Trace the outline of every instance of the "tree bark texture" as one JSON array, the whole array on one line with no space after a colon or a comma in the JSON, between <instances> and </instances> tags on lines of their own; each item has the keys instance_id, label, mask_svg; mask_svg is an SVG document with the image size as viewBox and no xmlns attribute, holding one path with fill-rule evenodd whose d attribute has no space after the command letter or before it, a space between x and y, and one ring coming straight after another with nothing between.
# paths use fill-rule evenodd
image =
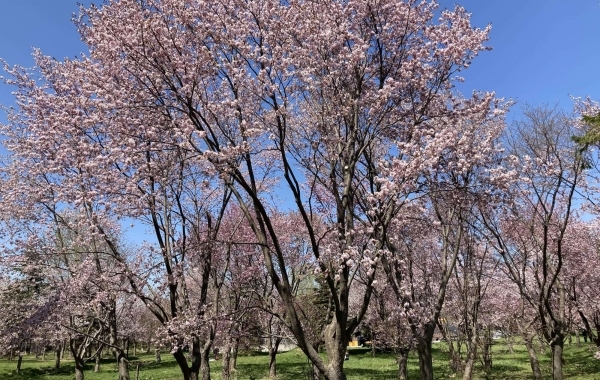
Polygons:
<instances>
[{"instance_id":1,"label":"tree bark texture","mask_svg":"<svg viewBox=\"0 0 600 380\"><path fill-rule=\"evenodd\" d=\"M398 351L396 358L398 365L398 375L397 379L400 380L407 380L408 378L408 365L407 367L408 360L408 356L410 351L407 349L403 349L403 348Z\"/></svg>"},{"instance_id":2,"label":"tree bark texture","mask_svg":"<svg viewBox=\"0 0 600 380\"><path fill-rule=\"evenodd\" d=\"M533 338L528 338L530 339L525 339L525 345L527 349L529 356L530 364L533 374L535 380L541 380L542 378L540 367L536 352L533 345Z\"/></svg>"}]
</instances>

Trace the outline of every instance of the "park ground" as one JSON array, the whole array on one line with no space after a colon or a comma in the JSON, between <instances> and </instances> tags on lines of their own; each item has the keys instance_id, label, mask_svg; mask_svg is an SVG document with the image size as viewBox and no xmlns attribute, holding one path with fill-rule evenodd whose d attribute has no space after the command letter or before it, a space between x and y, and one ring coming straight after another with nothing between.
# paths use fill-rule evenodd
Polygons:
<instances>
[{"instance_id":1,"label":"park ground","mask_svg":"<svg viewBox=\"0 0 600 380\"><path fill-rule=\"evenodd\" d=\"M20 374L15 374L16 360L10 361L6 358L0 359L0 379L7 380L19 379L67 380L74 378L74 369L73 362L67 359L63 359L60 371L54 372L54 357L50 354L43 360L32 355L24 357ZM350 359L344 364L348 380L394 380L397 375L397 366L393 353L378 353L374 358L369 351L359 348L350 351ZM474 379L515 380L532 378L525 346L517 345L513 346L515 352L511 354L506 344L498 341L493 345L493 372L486 374L478 367ZM565 379L600 379L600 360L594 359L594 346L587 344L565 346L565 364L564 371ZM138 380L173 380L182 378L178 367L170 355L164 354L162 364L154 363L153 353L130 358L131 378L136 379L136 368L139 364ZM310 367L305 357L300 350L296 349L278 355L278 371L277 380L297 380L308 379ZM247 352L239 355L237 368L234 378L241 380L257 380L268 379L268 355L256 352ZM460 378L460 375L449 370L447 346L442 343L434 344L434 370L436 379L449 379ZM93 373L93 361L87 364L85 374L85 380L112 380L118 377L115 361L107 358L103 360L100 373ZM539 355L544 377L550 378L550 351L546 350L545 354ZM409 360L409 379L418 378L418 359L413 353ZM221 361L212 361L211 366L212 380L221 380Z\"/></svg>"}]
</instances>

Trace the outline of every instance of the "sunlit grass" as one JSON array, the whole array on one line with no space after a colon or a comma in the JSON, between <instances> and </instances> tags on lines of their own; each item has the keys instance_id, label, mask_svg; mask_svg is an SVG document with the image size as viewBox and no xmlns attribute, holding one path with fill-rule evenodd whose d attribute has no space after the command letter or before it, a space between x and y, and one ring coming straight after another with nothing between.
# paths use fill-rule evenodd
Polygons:
<instances>
[{"instance_id":1,"label":"sunlit grass","mask_svg":"<svg viewBox=\"0 0 600 380\"><path fill-rule=\"evenodd\" d=\"M526 348L521 345L514 345L512 354L503 341L495 341L493 348L493 365L491 373L486 374L482 371L480 362L476 367L475 379L491 379L496 380L513 379L532 379ZM16 360L10 361L5 358L0 359L0 379L12 380L20 379L69 380L74 378L73 361L64 358L60 369L57 373L54 369L53 354L48 354L45 361L33 356L25 356L23 360L21 374L16 374ZM348 380L391 380L397 378L397 365L393 354L377 354L374 358L368 350L350 350L350 360L345 362L345 370ZM594 348L589 344L579 346L572 344L565 347L565 358L564 375L566 379L600 379L600 361L593 358ZM132 380L136 379L136 364L141 363L138 380L169 380L182 378L179 368L170 355L164 353L162 364L154 363L154 356L150 354L131 358L131 367L130 372ZM310 366L305 357L299 350L278 354L278 380L300 380L309 378ZM268 378L268 355L251 352L239 355L237 369L233 377L240 380L260 380ZM446 344L438 343L434 345L434 372L437 379L461 378L460 374L453 373L448 366L448 352ZM116 363L110 359L103 359L100 373L93 373L93 361L87 364L85 371L85 380L112 380L118 377ZM550 376L550 349L539 355L540 364L545 378ZM418 378L418 360L414 352L409 357L409 379ZM211 375L214 380L221 380L221 361L211 361Z\"/></svg>"}]
</instances>

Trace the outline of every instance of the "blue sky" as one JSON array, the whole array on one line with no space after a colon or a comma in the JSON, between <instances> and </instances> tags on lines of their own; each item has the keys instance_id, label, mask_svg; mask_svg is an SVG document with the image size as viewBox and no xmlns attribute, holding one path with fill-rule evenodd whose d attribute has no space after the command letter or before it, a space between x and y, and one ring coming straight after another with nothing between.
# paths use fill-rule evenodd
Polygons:
<instances>
[{"instance_id":1,"label":"blue sky","mask_svg":"<svg viewBox=\"0 0 600 380\"><path fill-rule=\"evenodd\" d=\"M532 104L559 103L562 108L570 109L572 103L569 96L589 96L600 101L600 3L596 0L439 0L441 8L453 8L456 1L472 13L472 23L481 28L492 22L491 40L487 44L493 47L492 51L483 53L473 61L472 67L463 73L467 81L459 89L467 93L473 90L496 91L499 96L514 99L520 104L527 101ZM76 56L85 49L71 21L71 15L78 10L76 0L21 0L0 2L0 57L12 64L32 66L31 47L39 47L44 53L59 59ZM10 89L0 84L0 104L12 104ZM81 2L87 6L92 2L88 0Z\"/></svg>"},{"instance_id":2,"label":"blue sky","mask_svg":"<svg viewBox=\"0 0 600 380\"><path fill-rule=\"evenodd\" d=\"M479 27L492 23L489 45L494 50L482 54L473 61L473 66L464 72L465 85L460 89L464 92L476 90L495 91L500 96L515 99L518 105L526 102L536 105L547 103L558 104L569 111L573 107L569 96L589 96L600 101L600 5L598 0L461 0L456 1L440 0L442 7L452 8L456 2L466 8L472 15L472 24Z\"/></svg>"},{"instance_id":3,"label":"blue sky","mask_svg":"<svg viewBox=\"0 0 600 380\"><path fill-rule=\"evenodd\" d=\"M473 90L494 91L501 97L511 98L517 102L508 118L518 117L520 105L526 102L536 105L547 103L551 105L558 104L567 110L572 108L571 96L589 96L600 101L600 4L596 0L440 0L441 8L453 8L456 2L464 6L472 15L472 25L484 28L489 22L493 25L489 46L493 47L492 51L483 53L473 61L472 67L462 73L467 81L458 88L467 94ZM41 48L43 53L61 59L78 55L86 50L71 20L71 14L79 9L75 0L2 0L0 6L0 57L12 64L32 66L31 52L33 47ZM0 83L0 104L8 105L13 104L10 88ZM136 241L143 240L143 227L136 226L133 233L129 233L129 238ZM90 0L79 0L85 5L90 5ZM0 122L4 121L4 115L0 114Z\"/></svg>"}]
</instances>

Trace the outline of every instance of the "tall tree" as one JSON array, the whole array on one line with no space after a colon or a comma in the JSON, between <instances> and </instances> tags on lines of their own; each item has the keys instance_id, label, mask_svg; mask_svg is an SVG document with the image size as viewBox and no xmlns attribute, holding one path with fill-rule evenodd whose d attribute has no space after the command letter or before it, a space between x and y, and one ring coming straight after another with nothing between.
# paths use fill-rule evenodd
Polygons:
<instances>
[{"instance_id":1,"label":"tall tree","mask_svg":"<svg viewBox=\"0 0 600 380\"><path fill-rule=\"evenodd\" d=\"M557 109L527 106L524 111L522 119L515 122L507 141L509 150L515 160L519 162L517 168L522 179L515 183L514 202L497 214L495 219L487 218L486 222L493 233L497 251L502 257L510 279L518 286L521 296L536 312L544 336L553 351L552 370L554 380L563 379L562 368L564 339L567 333L566 299L568 286L561 275L563 270L565 255L564 245L568 228L573 221L575 194L584 179L585 157L579 152L571 137L577 134L573 120Z\"/></svg>"},{"instance_id":2,"label":"tall tree","mask_svg":"<svg viewBox=\"0 0 600 380\"><path fill-rule=\"evenodd\" d=\"M302 350L328 380L344 379L343 366L347 340L363 318L371 296L373 278L385 243L385 232L416 180L433 164L425 159L404 160L404 152L430 147L432 152L452 149L457 140L456 125L493 108L493 94L477 94L468 100L456 95L453 85L459 71L467 68L486 42L489 30L472 29L467 11L460 7L442 12L435 23L437 2L400 1L260 1L114 0L99 8L83 9L77 24L91 56L59 63L35 54L43 84L18 68L11 71L20 90L20 106L4 131L26 130L20 141L9 146L37 169L81 170L85 181L65 175L55 184L64 190L64 202L81 202L81 184L88 186L87 197L103 197L111 213L136 217L146 216L153 227L163 261L171 305L167 311L140 294L162 322L178 317L187 301L184 282L174 280L193 230L207 214L198 199L207 199L201 184L213 189L217 200L233 197L258 241L266 269L286 309L286 323ZM310 242L310 251L332 299L332 318L322 331L328 359L324 360L306 339L278 231L273 221L273 190L289 193ZM367 274L361 304L351 313L349 302L352 284L358 271ZM174 352L186 379L198 376L196 358L190 368L179 351ZM214 213L210 234L217 233L221 212ZM194 303L201 306L205 301L202 295ZM209 210L224 209L217 204Z\"/></svg>"}]
</instances>

